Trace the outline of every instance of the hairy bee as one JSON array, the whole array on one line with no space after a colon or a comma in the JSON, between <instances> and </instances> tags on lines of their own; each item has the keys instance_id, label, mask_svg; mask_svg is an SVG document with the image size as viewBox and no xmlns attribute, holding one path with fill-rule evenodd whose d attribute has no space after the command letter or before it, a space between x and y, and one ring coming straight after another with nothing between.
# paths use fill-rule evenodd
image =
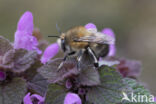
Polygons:
<instances>
[{"instance_id":1,"label":"hairy bee","mask_svg":"<svg viewBox=\"0 0 156 104\"><path fill-rule=\"evenodd\" d=\"M83 26L77 26L79 27L75 27L69 30L65 33L62 33L60 37L57 41L60 46L65 53L64 61L65 61L67 57L73 55L77 56L78 62L78 63L80 62L82 58L82 54L86 51L88 51L88 53L92 55L94 59L94 63L95 67L98 67L98 61L100 57L104 57L108 54L109 48L109 44L113 44L114 43L114 39L111 37L100 32L93 32L88 30Z\"/></svg>"}]
</instances>

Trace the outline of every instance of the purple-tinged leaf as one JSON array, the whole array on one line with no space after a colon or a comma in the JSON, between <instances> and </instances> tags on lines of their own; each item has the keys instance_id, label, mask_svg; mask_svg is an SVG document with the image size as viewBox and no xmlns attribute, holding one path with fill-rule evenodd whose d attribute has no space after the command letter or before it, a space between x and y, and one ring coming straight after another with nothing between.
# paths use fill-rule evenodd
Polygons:
<instances>
[{"instance_id":1,"label":"purple-tinged leaf","mask_svg":"<svg viewBox=\"0 0 156 104\"><path fill-rule=\"evenodd\" d=\"M26 86L26 82L22 79L18 78L16 78L11 81L11 82L4 85L0 85L0 104L21 104L24 96L25 96L25 94L27 90Z\"/></svg>"},{"instance_id":2,"label":"purple-tinged leaf","mask_svg":"<svg viewBox=\"0 0 156 104\"><path fill-rule=\"evenodd\" d=\"M0 56L2 56L7 52L12 49L13 49L13 47L9 41L10 40L5 39L4 37L0 36Z\"/></svg>"},{"instance_id":3,"label":"purple-tinged leaf","mask_svg":"<svg viewBox=\"0 0 156 104\"><path fill-rule=\"evenodd\" d=\"M32 63L33 64L38 60L39 60L37 53L34 51L29 51L22 49L18 49L20 50L10 50L7 52L6 53L3 58L2 61L1 65L0 65L2 68L6 68L10 69L10 71L18 72L22 72L26 70L31 67Z\"/></svg>"},{"instance_id":4,"label":"purple-tinged leaf","mask_svg":"<svg viewBox=\"0 0 156 104\"><path fill-rule=\"evenodd\" d=\"M64 88L58 85L52 84L51 83L48 87L48 88L45 101L46 104L63 104L66 93Z\"/></svg>"},{"instance_id":5,"label":"purple-tinged leaf","mask_svg":"<svg viewBox=\"0 0 156 104\"><path fill-rule=\"evenodd\" d=\"M86 66L88 65L84 66L83 66L79 75L78 76L78 83L79 81L80 85L87 86L93 86L101 84L100 83L100 79L99 74L97 70L97 69L92 66Z\"/></svg>"},{"instance_id":6,"label":"purple-tinged leaf","mask_svg":"<svg viewBox=\"0 0 156 104\"><path fill-rule=\"evenodd\" d=\"M40 75L41 74L36 74L32 80L28 82L27 81L28 87L28 88L34 91L42 96L44 96L45 95L47 90L48 84L47 80Z\"/></svg>"},{"instance_id":7,"label":"purple-tinged leaf","mask_svg":"<svg viewBox=\"0 0 156 104\"><path fill-rule=\"evenodd\" d=\"M22 72L26 70L31 67L32 64L34 64L38 57L37 53L34 51L28 51L21 49L17 50L15 50L14 57L14 61L13 59L14 65L15 66L11 69L15 72Z\"/></svg>"},{"instance_id":8,"label":"purple-tinged leaf","mask_svg":"<svg viewBox=\"0 0 156 104\"><path fill-rule=\"evenodd\" d=\"M61 63L62 61L63 63L63 59L58 58L58 59L51 60L46 64L42 66L42 67L38 69L38 71L44 78L48 79L48 82L52 83L56 83L60 81L63 81L64 79L74 75L78 75L79 72L77 68L77 61L74 59L70 59L65 61L63 65L59 70L58 72L58 68Z\"/></svg>"},{"instance_id":9,"label":"purple-tinged leaf","mask_svg":"<svg viewBox=\"0 0 156 104\"><path fill-rule=\"evenodd\" d=\"M142 65L140 61L133 60L119 59L120 63L120 64L117 65L117 68L122 75L123 77L127 77L136 78L140 75L141 70L142 66L141 68Z\"/></svg>"}]
</instances>

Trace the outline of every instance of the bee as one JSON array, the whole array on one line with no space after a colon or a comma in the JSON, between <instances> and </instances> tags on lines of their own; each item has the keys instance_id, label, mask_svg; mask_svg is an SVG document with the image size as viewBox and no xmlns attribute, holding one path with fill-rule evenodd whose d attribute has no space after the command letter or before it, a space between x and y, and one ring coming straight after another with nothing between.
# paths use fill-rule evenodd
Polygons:
<instances>
[{"instance_id":1,"label":"bee","mask_svg":"<svg viewBox=\"0 0 156 104\"><path fill-rule=\"evenodd\" d=\"M61 33L61 37L60 35L57 41L59 45L65 53L64 60L65 61L67 57L72 56L77 56L78 64L81 62L83 53L87 51L93 57L94 61L94 66L97 67L98 67L98 61L100 57L104 57L108 54L109 50L109 44L113 44L114 43L114 39L111 37L107 35L100 32L90 31L83 26L78 26L71 29L64 33ZM61 67L62 63L61 65L58 67Z\"/></svg>"}]
</instances>

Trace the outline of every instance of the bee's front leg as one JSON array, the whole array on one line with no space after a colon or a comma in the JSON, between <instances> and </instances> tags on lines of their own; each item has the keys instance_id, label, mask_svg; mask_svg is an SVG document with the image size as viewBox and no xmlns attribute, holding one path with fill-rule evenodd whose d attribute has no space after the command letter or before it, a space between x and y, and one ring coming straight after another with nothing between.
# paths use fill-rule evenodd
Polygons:
<instances>
[{"instance_id":1,"label":"bee's front leg","mask_svg":"<svg viewBox=\"0 0 156 104\"><path fill-rule=\"evenodd\" d=\"M57 71L59 71L62 67L67 58L71 55L75 54L75 51L73 51L69 53L64 56L63 61L63 63L62 61L58 67Z\"/></svg>"},{"instance_id":2,"label":"bee's front leg","mask_svg":"<svg viewBox=\"0 0 156 104\"><path fill-rule=\"evenodd\" d=\"M69 55L65 55L63 59L63 63L62 61L58 67L57 71L59 71L63 65L66 60L68 56Z\"/></svg>"}]
</instances>

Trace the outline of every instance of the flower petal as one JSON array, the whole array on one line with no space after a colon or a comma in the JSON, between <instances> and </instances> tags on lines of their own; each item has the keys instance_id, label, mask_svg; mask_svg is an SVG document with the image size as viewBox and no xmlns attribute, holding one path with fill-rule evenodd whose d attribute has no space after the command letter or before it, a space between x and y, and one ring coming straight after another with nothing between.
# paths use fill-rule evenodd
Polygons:
<instances>
[{"instance_id":1,"label":"flower petal","mask_svg":"<svg viewBox=\"0 0 156 104\"><path fill-rule=\"evenodd\" d=\"M65 104L82 104L80 97L76 94L74 93L69 92L69 94L68 92L65 98L64 103Z\"/></svg>"},{"instance_id":2,"label":"flower petal","mask_svg":"<svg viewBox=\"0 0 156 104\"><path fill-rule=\"evenodd\" d=\"M18 23L17 30L20 31L27 31L28 33L32 33L33 31L34 26L33 21L33 16L31 12L28 11L24 13L21 17Z\"/></svg>"},{"instance_id":3,"label":"flower petal","mask_svg":"<svg viewBox=\"0 0 156 104\"><path fill-rule=\"evenodd\" d=\"M30 93L28 93L24 98L23 100L24 104L33 104L31 100Z\"/></svg>"},{"instance_id":4,"label":"flower petal","mask_svg":"<svg viewBox=\"0 0 156 104\"><path fill-rule=\"evenodd\" d=\"M36 38L37 37L35 37L32 35L33 31L33 17L31 12L25 12L21 18L20 19L18 23L17 30L15 33L14 48L17 49L24 48L22 49L31 50L36 50L38 54L39 54L43 53L37 48L38 44L38 42Z\"/></svg>"},{"instance_id":5,"label":"flower petal","mask_svg":"<svg viewBox=\"0 0 156 104\"><path fill-rule=\"evenodd\" d=\"M106 34L107 35L112 37L112 39L113 37L115 41L115 35L112 29L108 28L104 28L102 31L102 33ZM109 51L108 56L111 56L109 57L114 56L115 56L116 52L116 49L115 44L111 44L110 46L109 44Z\"/></svg>"},{"instance_id":6,"label":"flower petal","mask_svg":"<svg viewBox=\"0 0 156 104\"><path fill-rule=\"evenodd\" d=\"M44 102L45 98L37 94L33 94L32 96L31 94L31 98L35 98L38 99L39 103Z\"/></svg>"},{"instance_id":7,"label":"flower petal","mask_svg":"<svg viewBox=\"0 0 156 104\"><path fill-rule=\"evenodd\" d=\"M50 45L49 45L45 50L41 59L41 62L44 64L56 55L59 51L59 47L58 43L54 43Z\"/></svg>"},{"instance_id":8,"label":"flower petal","mask_svg":"<svg viewBox=\"0 0 156 104\"><path fill-rule=\"evenodd\" d=\"M110 28L104 28L102 31L102 33L106 34L114 38L115 40L115 35L112 29Z\"/></svg>"},{"instance_id":9,"label":"flower petal","mask_svg":"<svg viewBox=\"0 0 156 104\"><path fill-rule=\"evenodd\" d=\"M85 27L89 32L93 32L93 33L97 32L97 30L96 25L92 23L89 23L85 25Z\"/></svg>"},{"instance_id":10,"label":"flower petal","mask_svg":"<svg viewBox=\"0 0 156 104\"><path fill-rule=\"evenodd\" d=\"M66 85L65 83L67 89L68 89L72 88L72 84L71 80L67 79L66 81Z\"/></svg>"}]
</instances>

